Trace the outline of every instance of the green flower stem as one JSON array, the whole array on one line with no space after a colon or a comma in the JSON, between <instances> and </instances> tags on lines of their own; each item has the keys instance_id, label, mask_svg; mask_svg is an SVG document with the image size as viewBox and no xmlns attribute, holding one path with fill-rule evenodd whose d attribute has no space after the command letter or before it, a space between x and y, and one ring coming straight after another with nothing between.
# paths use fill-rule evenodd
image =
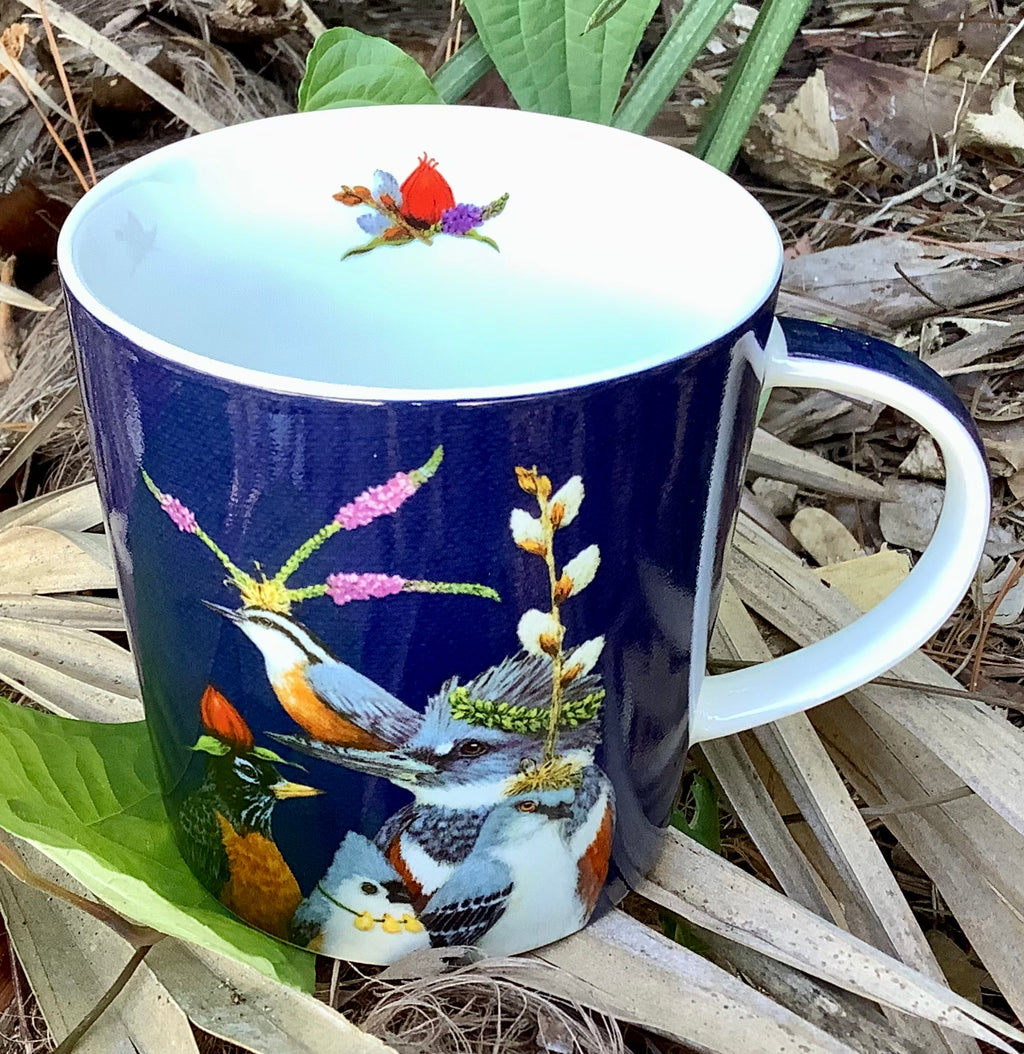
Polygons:
<instances>
[{"instance_id":1,"label":"green flower stem","mask_svg":"<svg viewBox=\"0 0 1024 1054\"><path fill-rule=\"evenodd\" d=\"M466 39L458 51L436 71L432 78L434 87L445 103L454 104L465 96L494 66L479 36L474 35Z\"/></svg>"},{"instance_id":2,"label":"green flower stem","mask_svg":"<svg viewBox=\"0 0 1024 1054\"><path fill-rule=\"evenodd\" d=\"M198 538L213 552L228 572L231 579L239 586L250 585L254 580L235 566L228 556L206 532L197 523L193 533ZM146 470L140 469L145 485L161 504L167 496L157 486Z\"/></svg>"},{"instance_id":3,"label":"green flower stem","mask_svg":"<svg viewBox=\"0 0 1024 1054\"><path fill-rule=\"evenodd\" d=\"M499 246L494 240L487 236L481 234L474 229L465 232L462 237L478 241L488 245L496 251L500 252Z\"/></svg>"},{"instance_id":4,"label":"green flower stem","mask_svg":"<svg viewBox=\"0 0 1024 1054\"><path fill-rule=\"evenodd\" d=\"M734 0L690 0L678 14L615 112L611 123L615 127L643 134L647 128L707 42L715 28L732 6Z\"/></svg>"},{"instance_id":5,"label":"green flower stem","mask_svg":"<svg viewBox=\"0 0 1024 1054\"><path fill-rule=\"evenodd\" d=\"M274 577L273 581L283 584L298 567L330 538L335 534L342 530L342 523L332 520L303 543L288 559Z\"/></svg>"},{"instance_id":6,"label":"green flower stem","mask_svg":"<svg viewBox=\"0 0 1024 1054\"><path fill-rule=\"evenodd\" d=\"M332 520L296 549L272 580L283 585L295 570L330 538L343 529L343 525L336 520ZM427 462L419 468L411 470L407 475L417 489L432 478L436 473L443 459L444 453L444 445L439 445L433 452ZM310 596L324 595L320 593L306 594ZM289 590L289 596L296 592ZM292 599L303 599L297 596Z\"/></svg>"},{"instance_id":7,"label":"green flower stem","mask_svg":"<svg viewBox=\"0 0 1024 1054\"><path fill-rule=\"evenodd\" d=\"M701 129L693 153L724 172L731 166L767 90L779 68L783 58L797 31L809 5L809 0L765 0L749 38L743 44L726 80L722 93Z\"/></svg>"},{"instance_id":8,"label":"green flower stem","mask_svg":"<svg viewBox=\"0 0 1024 1054\"><path fill-rule=\"evenodd\" d=\"M230 559L204 530L197 524L194 534L210 548L228 572L230 579L240 587L251 585L255 580L250 576L236 567Z\"/></svg>"},{"instance_id":9,"label":"green flower stem","mask_svg":"<svg viewBox=\"0 0 1024 1054\"><path fill-rule=\"evenodd\" d=\"M438 445L426 463L417 469L412 470L408 474L410 480L418 486L421 486L435 475L439 468L444 456L444 449L443 445Z\"/></svg>"},{"instance_id":10,"label":"green flower stem","mask_svg":"<svg viewBox=\"0 0 1024 1054\"><path fill-rule=\"evenodd\" d=\"M297 602L326 595L327 587L326 583L323 583L304 587L286 590L287 599L292 602Z\"/></svg>"},{"instance_id":11,"label":"green flower stem","mask_svg":"<svg viewBox=\"0 0 1024 1054\"><path fill-rule=\"evenodd\" d=\"M493 600L500 603L500 595L493 588L477 583L457 583L439 582L424 580L407 580L403 587L403 592L456 595L468 595Z\"/></svg>"}]
</instances>

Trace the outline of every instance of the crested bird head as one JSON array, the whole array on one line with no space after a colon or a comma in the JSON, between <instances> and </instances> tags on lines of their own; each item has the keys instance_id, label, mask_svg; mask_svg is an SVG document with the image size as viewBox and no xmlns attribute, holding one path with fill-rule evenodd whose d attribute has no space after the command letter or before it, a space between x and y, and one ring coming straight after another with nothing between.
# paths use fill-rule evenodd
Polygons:
<instances>
[{"instance_id":1,"label":"crested bird head","mask_svg":"<svg viewBox=\"0 0 1024 1054\"><path fill-rule=\"evenodd\" d=\"M237 709L213 685L207 685L200 704L200 716L204 731L192 749L208 754L204 788L214 791L223 808L224 815L236 829L256 830L269 835L270 816L277 801L291 798L315 796L323 793L319 789L284 779L278 774L277 765L291 764L268 748L256 746L249 726Z\"/></svg>"}]
</instances>

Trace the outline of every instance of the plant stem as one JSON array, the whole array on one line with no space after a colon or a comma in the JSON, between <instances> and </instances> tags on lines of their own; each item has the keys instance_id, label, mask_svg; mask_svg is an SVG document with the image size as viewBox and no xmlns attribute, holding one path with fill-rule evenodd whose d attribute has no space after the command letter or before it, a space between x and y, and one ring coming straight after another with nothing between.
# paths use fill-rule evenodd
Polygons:
<instances>
[{"instance_id":1,"label":"plant stem","mask_svg":"<svg viewBox=\"0 0 1024 1054\"><path fill-rule=\"evenodd\" d=\"M538 502L540 509L540 520L545 546L545 561L548 568L551 615L557 627L557 648L551 657L552 665L552 691L549 720L543 751L543 762L549 762L555 757L559 724L561 717L563 695L562 676L563 656L562 641L564 637L564 628L561 622L559 605L556 600L556 588L558 576L554 558L553 543L555 530L550 513L550 500L538 490Z\"/></svg>"},{"instance_id":2,"label":"plant stem","mask_svg":"<svg viewBox=\"0 0 1024 1054\"><path fill-rule=\"evenodd\" d=\"M457 52L437 70L432 79L435 88L445 103L454 104L462 98L492 69L494 64L488 55L479 36L475 35L465 41Z\"/></svg>"},{"instance_id":3,"label":"plant stem","mask_svg":"<svg viewBox=\"0 0 1024 1054\"><path fill-rule=\"evenodd\" d=\"M109 988L96 1004L68 1034L53 1052L53 1054L70 1054L93 1025L126 986L153 945L145 945L136 949L129 961Z\"/></svg>"},{"instance_id":4,"label":"plant stem","mask_svg":"<svg viewBox=\"0 0 1024 1054\"><path fill-rule=\"evenodd\" d=\"M642 134L671 94L711 35L715 28L732 6L733 0L692 0L678 14L615 112L611 124L615 127Z\"/></svg>"},{"instance_id":5,"label":"plant stem","mask_svg":"<svg viewBox=\"0 0 1024 1054\"><path fill-rule=\"evenodd\" d=\"M724 172L731 166L769 86L775 76L809 6L809 0L765 0L751 33L740 49L739 54L729 73L721 95L701 130L694 148L694 154Z\"/></svg>"}]
</instances>

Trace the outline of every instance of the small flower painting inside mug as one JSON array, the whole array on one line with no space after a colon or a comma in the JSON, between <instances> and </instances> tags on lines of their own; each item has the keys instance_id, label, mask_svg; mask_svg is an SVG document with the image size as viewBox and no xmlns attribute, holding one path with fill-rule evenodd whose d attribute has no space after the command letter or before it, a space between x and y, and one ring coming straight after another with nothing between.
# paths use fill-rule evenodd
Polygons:
<instances>
[{"instance_id":1,"label":"small flower painting inside mug","mask_svg":"<svg viewBox=\"0 0 1024 1054\"><path fill-rule=\"evenodd\" d=\"M503 211L510 195L506 193L484 206L456 202L452 188L438 169L437 162L423 153L417 166L400 186L394 174L378 169L374 173L371 187L345 185L332 197L344 205L368 207L375 211L360 214L356 220L358 225L372 240L346 252L342 258L365 253L384 245L405 245L417 240L429 245L435 235L442 234L481 241L498 251L498 244L477 229Z\"/></svg>"}]
</instances>

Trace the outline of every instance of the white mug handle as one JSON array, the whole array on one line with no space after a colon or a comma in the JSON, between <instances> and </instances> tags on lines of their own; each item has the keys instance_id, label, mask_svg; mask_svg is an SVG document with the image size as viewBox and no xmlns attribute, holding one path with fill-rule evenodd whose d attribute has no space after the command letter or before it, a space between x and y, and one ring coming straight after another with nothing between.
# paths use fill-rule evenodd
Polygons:
<instances>
[{"instance_id":1,"label":"white mug handle","mask_svg":"<svg viewBox=\"0 0 1024 1054\"><path fill-rule=\"evenodd\" d=\"M971 583L983 549L990 521L989 474L981 443L970 416L944 380L917 359L875 338L812 322L785 320L775 326L765 350L764 387L818 388L886 402L923 426L935 439L942 453L946 476L945 495L935 534L908 577L884 600L844 628L816 643L754 667L704 677L690 712L690 742L695 743L754 727L807 709L861 685L894 665L924 643L954 610Z\"/></svg>"}]
</instances>

